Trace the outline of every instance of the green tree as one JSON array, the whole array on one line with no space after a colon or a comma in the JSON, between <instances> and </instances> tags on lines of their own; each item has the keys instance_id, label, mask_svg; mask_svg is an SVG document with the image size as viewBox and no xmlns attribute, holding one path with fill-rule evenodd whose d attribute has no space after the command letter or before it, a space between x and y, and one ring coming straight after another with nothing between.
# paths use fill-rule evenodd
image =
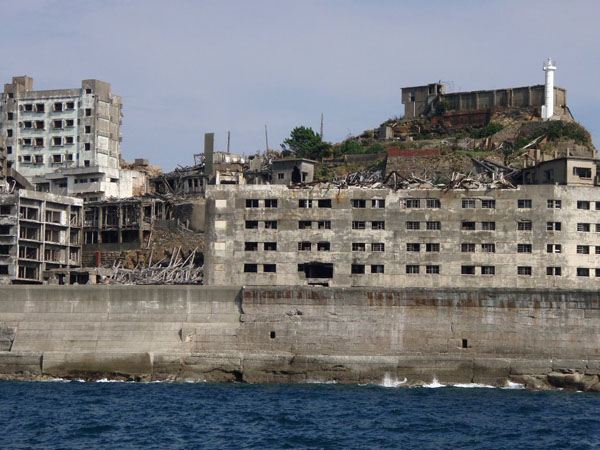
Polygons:
<instances>
[{"instance_id":1,"label":"green tree","mask_svg":"<svg viewBox=\"0 0 600 450\"><path fill-rule=\"evenodd\" d=\"M297 158L306 158L318 160L329 155L331 146L331 144L327 142L323 142L319 134L315 133L311 128L301 126L293 129L290 135L290 138L285 139L281 146L284 151L290 151L294 153Z\"/></svg>"},{"instance_id":2,"label":"green tree","mask_svg":"<svg viewBox=\"0 0 600 450\"><path fill-rule=\"evenodd\" d=\"M359 142L354 140L348 139L338 146L335 150L336 154L342 155L349 154L359 154L364 153L364 149L363 145Z\"/></svg>"}]
</instances>

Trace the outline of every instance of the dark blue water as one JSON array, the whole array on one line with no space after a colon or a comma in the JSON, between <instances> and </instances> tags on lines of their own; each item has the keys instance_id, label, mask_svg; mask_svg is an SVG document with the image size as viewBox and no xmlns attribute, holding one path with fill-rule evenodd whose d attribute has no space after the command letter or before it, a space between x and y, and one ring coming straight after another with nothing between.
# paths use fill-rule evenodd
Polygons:
<instances>
[{"instance_id":1,"label":"dark blue water","mask_svg":"<svg viewBox=\"0 0 600 450\"><path fill-rule=\"evenodd\" d=\"M561 391L545 392L470 388L386 388L374 386L314 385L264 385L185 383L158 383L0 382L0 448L59 448L63 449L176 448L336 448L352 449L375 448L438 448L489 449L526 448L570 449L600 448L600 395Z\"/></svg>"}]
</instances>

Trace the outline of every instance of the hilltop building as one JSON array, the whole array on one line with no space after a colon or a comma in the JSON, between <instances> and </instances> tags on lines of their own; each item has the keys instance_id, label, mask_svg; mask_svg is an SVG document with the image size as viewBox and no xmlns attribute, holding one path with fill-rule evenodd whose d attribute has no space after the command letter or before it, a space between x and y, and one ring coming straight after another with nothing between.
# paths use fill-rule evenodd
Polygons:
<instances>
[{"instance_id":1,"label":"hilltop building","mask_svg":"<svg viewBox=\"0 0 600 450\"><path fill-rule=\"evenodd\" d=\"M485 116L485 111L496 108L536 108L540 117L544 119L567 117L572 118L567 105L567 93L566 89L554 86L554 72L557 68L549 57L544 67L545 75L545 85L539 85L502 89L447 93L445 85L440 82L419 86L406 87L402 88L402 102L405 106L405 119L412 119L425 116L430 117L435 114L447 111L455 114L460 113L478 111ZM546 106L546 102L552 102L551 107Z\"/></svg>"},{"instance_id":2,"label":"hilltop building","mask_svg":"<svg viewBox=\"0 0 600 450\"><path fill-rule=\"evenodd\" d=\"M434 186L404 189L352 187L340 189L326 186L294 189L277 185L207 186L207 227L205 251L205 284L217 285L299 285L405 287L429 288L433 287L478 288L512 286L520 288L589 288L591 283L600 283L600 189L597 185L597 159L562 158L524 171L526 179L534 179L529 173L554 171L554 177L535 176L536 184L519 185L516 189L502 189L483 186L473 189L445 189Z\"/></svg>"}]
</instances>

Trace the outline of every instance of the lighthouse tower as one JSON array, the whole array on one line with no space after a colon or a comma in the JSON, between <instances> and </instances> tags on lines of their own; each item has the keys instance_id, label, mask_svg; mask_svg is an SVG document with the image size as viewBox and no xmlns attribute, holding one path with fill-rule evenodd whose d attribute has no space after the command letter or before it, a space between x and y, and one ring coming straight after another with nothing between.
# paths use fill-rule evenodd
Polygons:
<instances>
[{"instance_id":1,"label":"lighthouse tower","mask_svg":"<svg viewBox=\"0 0 600 450\"><path fill-rule=\"evenodd\" d=\"M548 120L553 116L554 112L554 74L556 67L553 63L551 57L549 57L544 65L543 69L545 72L545 103L542 107L542 120Z\"/></svg>"}]
</instances>

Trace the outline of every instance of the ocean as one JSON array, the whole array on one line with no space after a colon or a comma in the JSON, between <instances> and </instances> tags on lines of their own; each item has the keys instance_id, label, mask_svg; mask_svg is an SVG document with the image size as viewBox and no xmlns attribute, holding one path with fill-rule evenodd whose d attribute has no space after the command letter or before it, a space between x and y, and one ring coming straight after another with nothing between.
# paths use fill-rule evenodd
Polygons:
<instances>
[{"instance_id":1,"label":"ocean","mask_svg":"<svg viewBox=\"0 0 600 450\"><path fill-rule=\"evenodd\" d=\"M384 385L353 386L333 384L286 384L270 385L191 383L146 383L54 381L44 382L0 382L0 449L187 449L204 448L227 449L367 449L371 448L474 449L577 449L600 448L600 394L562 391L533 391L479 387L441 387L437 384L428 387L406 388L388 379Z\"/></svg>"}]
</instances>

